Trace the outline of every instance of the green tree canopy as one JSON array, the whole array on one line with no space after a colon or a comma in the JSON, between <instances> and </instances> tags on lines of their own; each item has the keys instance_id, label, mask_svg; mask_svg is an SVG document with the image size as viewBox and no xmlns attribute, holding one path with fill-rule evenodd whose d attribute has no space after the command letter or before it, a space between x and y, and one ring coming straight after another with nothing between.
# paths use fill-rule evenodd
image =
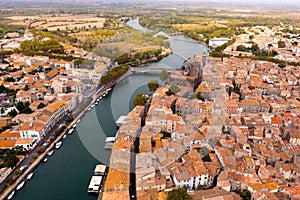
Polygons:
<instances>
[{"instance_id":1,"label":"green tree canopy","mask_svg":"<svg viewBox=\"0 0 300 200\"><path fill-rule=\"evenodd\" d=\"M244 190L240 192L240 196L244 199L242 200L251 200L251 192L248 190Z\"/></svg>"},{"instance_id":2,"label":"green tree canopy","mask_svg":"<svg viewBox=\"0 0 300 200\"><path fill-rule=\"evenodd\" d=\"M180 90L180 88L176 85L172 84L169 89L171 91L175 94L179 92Z\"/></svg>"},{"instance_id":3,"label":"green tree canopy","mask_svg":"<svg viewBox=\"0 0 300 200\"><path fill-rule=\"evenodd\" d=\"M3 167L9 167L13 168L19 161L19 157L18 159L14 151L9 151L4 155L1 165Z\"/></svg>"},{"instance_id":4,"label":"green tree canopy","mask_svg":"<svg viewBox=\"0 0 300 200\"><path fill-rule=\"evenodd\" d=\"M278 48L284 48L285 46L285 42L281 40L279 41L278 42Z\"/></svg>"},{"instance_id":5,"label":"green tree canopy","mask_svg":"<svg viewBox=\"0 0 300 200\"><path fill-rule=\"evenodd\" d=\"M203 101L205 101L205 98L199 93L197 93L196 96L197 99Z\"/></svg>"},{"instance_id":6,"label":"green tree canopy","mask_svg":"<svg viewBox=\"0 0 300 200\"><path fill-rule=\"evenodd\" d=\"M29 107L30 103L28 102L22 103L24 102L17 102L15 105L18 110L20 113L31 114L33 112Z\"/></svg>"},{"instance_id":7,"label":"green tree canopy","mask_svg":"<svg viewBox=\"0 0 300 200\"><path fill-rule=\"evenodd\" d=\"M37 107L37 109L40 109L45 107L46 106L42 101Z\"/></svg>"},{"instance_id":8,"label":"green tree canopy","mask_svg":"<svg viewBox=\"0 0 300 200\"><path fill-rule=\"evenodd\" d=\"M134 106L140 105L144 106L147 101L147 96L144 94L141 93L137 94L135 98L134 98L132 103L133 103Z\"/></svg>"},{"instance_id":9,"label":"green tree canopy","mask_svg":"<svg viewBox=\"0 0 300 200\"><path fill-rule=\"evenodd\" d=\"M245 52L248 51L247 47L243 45L238 45L236 49L238 50L236 51L241 51Z\"/></svg>"},{"instance_id":10,"label":"green tree canopy","mask_svg":"<svg viewBox=\"0 0 300 200\"><path fill-rule=\"evenodd\" d=\"M159 84L157 80L152 80L148 82L148 88L150 92L154 92L159 86Z\"/></svg>"},{"instance_id":11,"label":"green tree canopy","mask_svg":"<svg viewBox=\"0 0 300 200\"><path fill-rule=\"evenodd\" d=\"M41 51L43 52L56 53L62 53L63 51L63 47L59 42L59 41L55 39L51 39L43 41L40 41L35 39L31 41L25 41L20 43L20 50L25 53L30 54Z\"/></svg>"},{"instance_id":12,"label":"green tree canopy","mask_svg":"<svg viewBox=\"0 0 300 200\"><path fill-rule=\"evenodd\" d=\"M166 70L162 70L160 74L160 80L164 82L167 81L169 75L167 71Z\"/></svg>"},{"instance_id":13,"label":"green tree canopy","mask_svg":"<svg viewBox=\"0 0 300 200\"><path fill-rule=\"evenodd\" d=\"M179 189L172 190L168 195L167 200L191 200L192 198L188 195L187 190L182 188L177 188Z\"/></svg>"}]
</instances>

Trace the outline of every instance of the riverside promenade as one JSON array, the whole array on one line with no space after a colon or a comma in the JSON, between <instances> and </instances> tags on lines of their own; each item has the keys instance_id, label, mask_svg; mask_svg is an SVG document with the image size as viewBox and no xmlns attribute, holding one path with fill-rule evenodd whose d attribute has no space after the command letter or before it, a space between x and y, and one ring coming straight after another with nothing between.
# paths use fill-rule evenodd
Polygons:
<instances>
[{"instance_id":1,"label":"riverside promenade","mask_svg":"<svg viewBox=\"0 0 300 200\"><path fill-rule=\"evenodd\" d=\"M103 95L106 91L114 86L121 81L133 74L129 69L127 72L120 77L105 86L99 87L95 92L90 95L91 98L92 96L92 101L83 108L78 115L73 120L57 138L53 141L49 147L45 149L45 151L36 158L29 166L20 176L15 182L15 183L8 187L2 192L0 196L0 200L2 200L6 199L9 194L13 191L14 191L18 184L25 179L26 179L27 175L31 173L44 159L47 155L47 153L53 149L54 149L55 145L58 141L62 140L63 135L67 133L67 130L71 129L76 122L85 114L90 106L94 104L99 97ZM80 109L81 107L77 108Z\"/></svg>"}]
</instances>

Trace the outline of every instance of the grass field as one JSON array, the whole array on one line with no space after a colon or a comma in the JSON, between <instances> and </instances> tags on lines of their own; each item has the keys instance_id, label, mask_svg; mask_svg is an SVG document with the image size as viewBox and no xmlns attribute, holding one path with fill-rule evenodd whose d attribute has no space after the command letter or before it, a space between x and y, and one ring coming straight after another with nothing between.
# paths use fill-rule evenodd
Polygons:
<instances>
[{"instance_id":1,"label":"grass field","mask_svg":"<svg viewBox=\"0 0 300 200\"><path fill-rule=\"evenodd\" d=\"M58 29L63 30L69 29L70 30L74 29L95 28L102 28L105 21L105 18L99 18L94 15L42 15L40 16L14 16L6 17L11 20L12 20L11 25L26 25L26 27L29 23L31 28L40 29L47 29L51 31L58 30Z\"/></svg>"}]
</instances>

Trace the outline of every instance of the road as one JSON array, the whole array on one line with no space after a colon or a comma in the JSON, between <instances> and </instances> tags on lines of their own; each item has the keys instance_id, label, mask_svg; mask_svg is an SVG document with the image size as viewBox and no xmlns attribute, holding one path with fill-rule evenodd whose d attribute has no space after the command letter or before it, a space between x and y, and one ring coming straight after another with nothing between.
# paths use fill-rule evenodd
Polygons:
<instances>
[{"instance_id":1,"label":"road","mask_svg":"<svg viewBox=\"0 0 300 200\"><path fill-rule=\"evenodd\" d=\"M13 178L15 175L15 171L21 167L22 166L29 166L31 161L32 161L32 157L37 154L37 150L38 148L43 146L43 145L50 137L54 135L55 132L58 128L60 124L66 120L67 116L67 115L61 119L46 135L34 148L30 151L22 161L18 163L12 171L0 185L0 190L2 191L6 184L6 180L9 178Z\"/></svg>"},{"instance_id":2,"label":"road","mask_svg":"<svg viewBox=\"0 0 300 200\"><path fill-rule=\"evenodd\" d=\"M58 128L61 123L65 121L68 116L69 115L65 115L46 135L26 156L23 160L19 162L11 172L0 184L0 191L3 191L0 197L0 199L4 199L17 185L28 173L34 169L31 164L32 158L36 153L38 148L42 146L55 132ZM86 108L81 109L81 106L83 106L85 102L83 102L77 106L75 110L71 112L75 114L78 110L82 109L78 116L74 116L78 118L73 120L73 122L65 129L67 130L81 117L92 104L109 89L121 81L125 78L132 74L126 72L125 74L108 84L104 86L105 85L99 85L96 87L91 89L87 92L89 96L84 96L85 101L88 97L92 97L93 99L90 104L85 107ZM26 170L16 181L15 183L4 191L3 190L6 184L6 180L9 178L13 178L15 175L16 170L20 168L22 166L29 166L30 170ZM43 158L47 154L43 153L36 160L34 166L38 166L38 164ZM64 133L63 133L57 138L61 138ZM46 152L48 152L51 148L47 148ZM51 144L52 149L54 144ZM56 142L58 141L56 138Z\"/></svg>"}]
</instances>

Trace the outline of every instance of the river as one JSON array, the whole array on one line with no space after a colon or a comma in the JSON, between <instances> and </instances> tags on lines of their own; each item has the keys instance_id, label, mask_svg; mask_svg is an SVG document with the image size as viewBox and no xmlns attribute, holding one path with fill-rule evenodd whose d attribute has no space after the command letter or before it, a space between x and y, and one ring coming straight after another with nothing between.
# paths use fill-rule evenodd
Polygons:
<instances>
[{"instance_id":1,"label":"river","mask_svg":"<svg viewBox=\"0 0 300 200\"><path fill-rule=\"evenodd\" d=\"M48 161L39 165L34 171L34 175L30 181L28 181L22 189L16 193L14 199L19 200L90 200L94 200L98 197L87 193L87 188L95 166L96 164L101 163L108 164L111 152L104 149L104 141L106 136L115 136L117 129L115 122L120 115L126 115L133 107L132 100L138 92L149 93L147 86L148 80L159 80L159 74L146 73L144 74L136 74L131 76L117 84L109 94L101 100L97 106L83 116L75 131L64 140L61 148L54 151L53 155L48 157ZM171 47L174 53L156 63L148 64L148 66L155 67L160 67L164 66L169 67L179 68L185 59L192 58L195 54L207 51L206 47L189 38L182 36L175 36L170 39Z\"/></svg>"}]
</instances>

